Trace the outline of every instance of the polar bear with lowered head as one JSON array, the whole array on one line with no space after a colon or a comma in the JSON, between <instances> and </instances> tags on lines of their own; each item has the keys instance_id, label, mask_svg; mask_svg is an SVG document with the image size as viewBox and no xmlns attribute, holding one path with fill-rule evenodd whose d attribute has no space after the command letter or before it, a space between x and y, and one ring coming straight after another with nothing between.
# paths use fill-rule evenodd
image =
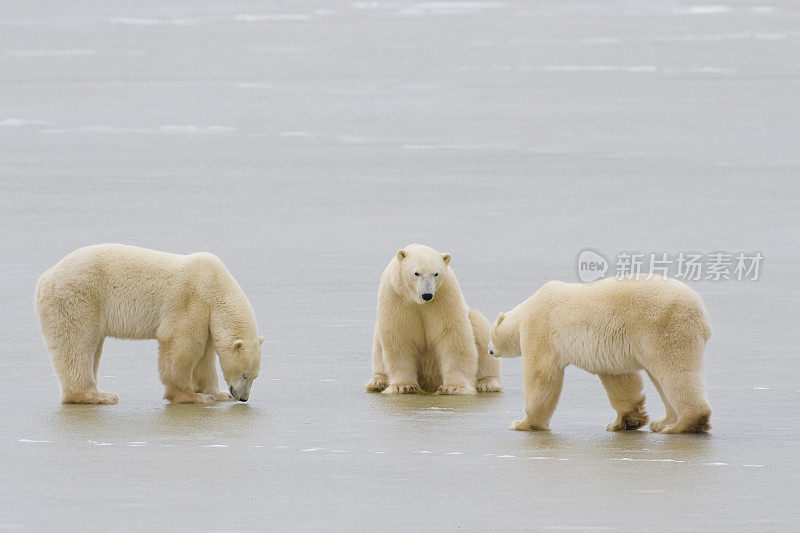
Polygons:
<instances>
[{"instance_id":1,"label":"polar bear with lowered head","mask_svg":"<svg viewBox=\"0 0 800 533\"><path fill-rule=\"evenodd\" d=\"M497 357L523 357L526 419L512 423L511 430L546 430L559 398L565 367L571 364L599 376L617 416L607 430L637 429L648 421L643 405L641 369L645 370L659 392L666 409L666 417L651 424L652 431L664 433L687 433L708 431L711 410L704 396L701 372L704 347L710 336L708 317L700 297L686 285L676 280L661 278L643 279L610 278L587 284L569 284L556 281L548 282L529 298L507 313L501 313L492 328L490 353Z\"/></svg>"},{"instance_id":2,"label":"polar bear with lowered head","mask_svg":"<svg viewBox=\"0 0 800 533\"><path fill-rule=\"evenodd\" d=\"M451 256L422 245L412 244L398 251L385 270L380 283L372 356L373 378L366 386L367 391L389 394L426 391L441 394L473 394L477 392L498 392L502 390L499 375L499 362L488 355L489 323L479 312L469 309L462 295L455 275L449 267Z\"/></svg>"},{"instance_id":3,"label":"polar bear with lowered head","mask_svg":"<svg viewBox=\"0 0 800 533\"><path fill-rule=\"evenodd\" d=\"M215 401L247 400L252 383L259 373L263 337L258 336L253 309L242 290L217 256L206 253L179 255L119 244L103 244L81 248L69 254L39 278L36 293L36 306L41 326L60 383L62 403L115 404L118 396L97 390L97 371L105 337L128 339L157 339L159 343L159 369L161 379L166 388L165 398L174 403L211 403ZM220 391L216 369L216 352L230 393Z\"/></svg>"}]
</instances>

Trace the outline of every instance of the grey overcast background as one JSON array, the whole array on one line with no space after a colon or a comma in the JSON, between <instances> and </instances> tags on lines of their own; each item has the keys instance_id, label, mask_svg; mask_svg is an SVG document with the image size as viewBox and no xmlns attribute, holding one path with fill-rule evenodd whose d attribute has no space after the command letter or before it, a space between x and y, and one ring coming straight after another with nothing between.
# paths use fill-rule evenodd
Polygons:
<instances>
[{"instance_id":1,"label":"grey overcast background","mask_svg":"<svg viewBox=\"0 0 800 533\"><path fill-rule=\"evenodd\" d=\"M799 473L798 236L800 105L800 5L789 0L639 1L229 1L27 0L0 4L0 379L0 530L178 530L182 531L484 529L525 530L798 530ZM603 252L762 252L760 280L691 283L707 302L714 330L704 361L714 429L708 436L663 436L644 431L610 434L603 429L615 417L597 377L571 368L549 434L506 431L522 413L521 361L503 362L504 393L474 397L368 395L362 389L370 375L370 345L379 276L396 249L415 241L450 253L467 302L493 320L551 279L577 282L576 257L585 247ZM117 407L63 406L32 306L37 276L79 245L116 241L174 252L212 251L222 258L250 297L266 340L262 370L247 405L165 406L157 374L155 341L108 341L100 367L100 388L120 395ZM647 409L655 419L664 409L649 382Z\"/></svg>"}]
</instances>

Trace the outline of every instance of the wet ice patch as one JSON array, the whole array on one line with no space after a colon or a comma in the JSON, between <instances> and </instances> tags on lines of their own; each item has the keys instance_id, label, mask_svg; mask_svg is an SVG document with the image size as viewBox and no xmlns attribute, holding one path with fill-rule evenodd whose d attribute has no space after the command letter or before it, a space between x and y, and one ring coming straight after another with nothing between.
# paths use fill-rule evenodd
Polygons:
<instances>
[{"instance_id":1,"label":"wet ice patch","mask_svg":"<svg viewBox=\"0 0 800 533\"><path fill-rule=\"evenodd\" d=\"M86 441L90 444L97 446L115 446L115 444L114 443L100 442L92 440L90 440Z\"/></svg>"},{"instance_id":2,"label":"wet ice patch","mask_svg":"<svg viewBox=\"0 0 800 533\"><path fill-rule=\"evenodd\" d=\"M342 144L366 144L371 141L369 138L361 136L342 134L330 134L316 133L301 131L290 131L280 133L279 136L283 138L312 138L333 140ZM348 324L342 325L347 327Z\"/></svg>"},{"instance_id":3,"label":"wet ice patch","mask_svg":"<svg viewBox=\"0 0 800 533\"><path fill-rule=\"evenodd\" d=\"M148 442L140 441L133 441L126 443L126 446L133 447L137 447L146 446Z\"/></svg>"},{"instance_id":4,"label":"wet ice patch","mask_svg":"<svg viewBox=\"0 0 800 533\"><path fill-rule=\"evenodd\" d=\"M708 463L704 463L705 465L712 466L727 466L730 464L723 462L710 462Z\"/></svg>"},{"instance_id":5,"label":"wet ice patch","mask_svg":"<svg viewBox=\"0 0 800 533\"><path fill-rule=\"evenodd\" d=\"M52 123L47 121L35 119L26 119L9 118L0 120L0 127L4 127L8 128L13 127L20 127L40 125L47 125Z\"/></svg>"},{"instance_id":6,"label":"wet ice patch","mask_svg":"<svg viewBox=\"0 0 800 533\"><path fill-rule=\"evenodd\" d=\"M542 69L549 72L630 72L634 73L653 72L658 71L658 67L653 65L616 66L612 65L547 65Z\"/></svg>"},{"instance_id":7,"label":"wet ice patch","mask_svg":"<svg viewBox=\"0 0 800 533\"><path fill-rule=\"evenodd\" d=\"M88 56L93 56L98 54L95 50L85 49L68 49L66 50L16 50L8 51L7 55L18 57L65 57Z\"/></svg>"},{"instance_id":8,"label":"wet ice patch","mask_svg":"<svg viewBox=\"0 0 800 533\"><path fill-rule=\"evenodd\" d=\"M664 462L681 463L685 463L688 461L682 460L678 460L669 458L659 459L652 459L632 458L624 457L622 458L615 458L610 460L621 461L648 462Z\"/></svg>"},{"instance_id":9,"label":"wet ice patch","mask_svg":"<svg viewBox=\"0 0 800 533\"><path fill-rule=\"evenodd\" d=\"M228 133L237 130L233 127L223 126L206 126L184 125L163 125L158 128L163 132L172 133Z\"/></svg>"},{"instance_id":10,"label":"wet ice patch","mask_svg":"<svg viewBox=\"0 0 800 533\"><path fill-rule=\"evenodd\" d=\"M212 444L203 446L205 448L229 448L229 446L228 445L220 444Z\"/></svg>"},{"instance_id":11,"label":"wet ice patch","mask_svg":"<svg viewBox=\"0 0 800 533\"><path fill-rule=\"evenodd\" d=\"M365 2L356 2L351 4L352 9L373 10L383 10L392 12L396 14L408 16L443 15L459 15L480 13L488 10L506 7L506 2L492 1L443 1L411 3L397 2L367 1Z\"/></svg>"},{"instance_id":12,"label":"wet ice patch","mask_svg":"<svg viewBox=\"0 0 800 533\"><path fill-rule=\"evenodd\" d=\"M323 450L323 448L320 448L317 447L313 448L302 449L299 451L306 452L315 452Z\"/></svg>"},{"instance_id":13,"label":"wet ice patch","mask_svg":"<svg viewBox=\"0 0 800 533\"><path fill-rule=\"evenodd\" d=\"M517 456L513 455L503 454L505 455L499 455L496 457L501 458L514 458Z\"/></svg>"},{"instance_id":14,"label":"wet ice patch","mask_svg":"<svg viewBox=\"0 0 800 533\"><path fill-rule=\"evenodd\" d=\"M770 33L748 32L734 32L736 33L712 34L694 34L672 35L664 35L654 37L654 41L659 42L719 42L745 40L763 40L774 41L787 39L790 33Z\"/></svg>"},{"instance_id":15,"label":"wet ice patch","mask_svg":"<svg viewBox=\"0 0 800 533\"><path fill-rule=\"evenodd\" d=\"M255 89L270 88L273 86L270 84L254 82L240 82L235 84L236 87L242 89Z\"/></svg>"},{"instance_id":16,"label":"wet ice patch","mask_svg":"<svg viewBox=\"0 0 800 533\"><path fill-rule=\"evenodd\" d=\"M111 19L111 23L115 25L148 26L189 26L198 25L199 21L195 19L174 18L170 19L137 18L119 17Z\"/></svg>"},{"instance_id":17,"label":"wet ice patch","mask_svg":"<svg viewBox=\"0 0 800 533\"><path fill-rule=\"evenodd\" d=\"M464 455L464 453L462 452L454 451L452 452L447 452L443 454L445 455Z\"/></svg>"},{"instance_id":18,"label":"wet ice patch","mask_svg":"<svg viewBox=\"0 0 800 533\"><path fill-rule=\"evenodd\" d=\"M702 6L693 6L676 10L680 13L692 15L699 15L722 14L729 13L733 11L730 6L720 5L708 5Z\"/></svg>"},{"instance_id":19,"label":"wet ice patch","mask_svg":"<svg viewBox=\"0 0 800 533\"><path fill-rule=\"evenodd\" d=\"M234 127L211 125L213 126L179 125L163 125L156 127L149 127L137 128L101 125L84 125L80 126L63 128L52 128L44 129L43 132L49 134L81 133L100 134L111 134L116 135L123 134L227 134L237 131Z\"/></svg>"},{"instance_id":20,"label":"wet ice patch","mask_svg":"<svg viewBox=\"0 0 800 533\"><path fill-rule=\"evenodd\" d=\"M753 390L770 390L772 389L768 387L764 387L758 386L760 387L753 387L752 391Z\"/></svg>"},{"instance_id":21,"label":"wet ice patch","mask_svg":"<svg viewBox=\"0 0 800 533\"><path fill-rule=\"evenodd\" d=\"M234 20L241 22L290 22L305 21L311 18L307 15L303 14L269 14L253 15L242 14L235 16Z\"/></svg>"},{"instance_id":22,"label":"wet ice patch","mask_svg":"<svg viewBox=\"0 0 800 533\"><path fill-rule=\"evenodd\" d=\"M688 68L661 67L653 65L635 65L631 66L609 65L545 65L541 70L548 72L571 73L599 73L664 74L672 75L691 74L722 75L731 75L737 73L737 70L723 67L705 66L695 66ZM526 67L517 68L518 71L525 72L532 70Z\"/></svg>"},{"instance_id":23,"label":"wet ice patch","mask_svg":"<svg viewBox=\"0 0 800 533\"><path fill-rule=\"evenodd\" d=\"M417 454L433 454L436 452L425 450L420 450L422 451L418 451Z\"/></svg>"},{"instance_id":24,"label":"wet ice patch","mask_svg":"<svg viewBox=\"0 0 800 533\"><path fill-rule=\"evenodd\" d=\"M18 439L18 442L23 443L49 443L52 441L46 440L40 440L28 439L22 438L24 439Z\"/></svg>"}]
</instances>

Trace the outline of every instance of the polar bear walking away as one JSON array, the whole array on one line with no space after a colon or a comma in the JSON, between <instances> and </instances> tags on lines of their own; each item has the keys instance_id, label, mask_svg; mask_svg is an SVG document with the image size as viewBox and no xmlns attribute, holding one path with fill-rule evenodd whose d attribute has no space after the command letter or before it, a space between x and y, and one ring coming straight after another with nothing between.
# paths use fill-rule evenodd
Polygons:
<instances>
[{"instance_id":1,"label":"polar bear walking away","mask_svg":"<svg viewBox=\"0 0 800 533\"><path fill-rule=\"evenodd\" d=\"M498 392L502 390L499 375L500 363L488 355L489 323L479 312L469 309L462 295L455 275L449 267L451 257L426 246L412 244L398 251L385 270L381 279L372 354L373 379L366 385L367 391L388 394L426 391L441 394L473 394L477 392Z\"/></svg>"},{"instance_id":2,"label":"polar bear walking away","mask_svg":"<svg viewBox=\"0 0 800 533\"><path fill-rule=\"evenodd\" d=\"M607 392L611 405L617 412L617 418L607 429L613 431L639 428L648 421L643 405L641 369L645 370L659 392L666 409L666 417L651 424L652 431L664 433L693 433L709 431L710 408L704 396L701 372L704 347L711 334L706 310L698 294L680 281L662 278L644 279L610 278L587 284L569 284L556 281L548 282L529 298L507 313L501 314L492 327L490 353L496 357L523 357L526 419L512 423L511 430L547 430L561 391L565 366L572 364L599 376Z\"/></svg>"},{"instance_id":3,"label":"polar bear walking away","mask_svg":"<svg viewBox=\"0 0 800 533\"><path fill-rule=\"evenodd\" d=\"M179 255L119 244L103 244L77 249L39 277L36 293L36 307L44 337L52 357L54 368L60 382L62 403L115 404L118 396L97 390L97 372L105 337L159 340L159 369L161 379L166 388L165 398L174 403L206 403L235 400L247 401L252 383L259 373L262 337L258 336L253 309L240 287L219 259L208 253ZM216 352L231 394L220 391L215 363Z\"/></svg>"}]
</instances>

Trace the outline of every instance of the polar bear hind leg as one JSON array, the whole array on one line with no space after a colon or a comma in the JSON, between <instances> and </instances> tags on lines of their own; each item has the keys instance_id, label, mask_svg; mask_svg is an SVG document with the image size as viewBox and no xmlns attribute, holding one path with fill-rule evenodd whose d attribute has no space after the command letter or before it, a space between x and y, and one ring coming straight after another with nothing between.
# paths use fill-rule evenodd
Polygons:
<instances>
[{"instance_id":1,"label":"polar bear hind leg","mask_svg":"<svg viewBox=\"0 0 800 533\"><path fill-rule=\"evenodd\" d=\"M660 433L702 433L708 431L711 427L709 422L711 411L710 407L705 399L703 391L703 381L698 368L660 368L648 369L662 389L669 403L674 409L676 413L676 420L660 429Z\"/></svg>"},{"instance_id":2,"label":"polar bear hind leg","mask_svg":"<svg viewBox=\"0 0 800 533\"><path fill-rule=\"evenodd\" d=\"M650 424L650 429L654 432L660 432L666 427L673 424L677 421L677 414L671 405L661 386L652 374L648 371L647 373L659 394L666 409L666 413L664 418L660 420L654 421Z\"/></svg>"},{"instance_id":3,"label":"polar bear hind leg","mask_svg":"<svg viewBox=\"0 0 800 533\"><path fill-rule=\"evenodd\" d=\"M637 372L625 374L614 375L608 374L599 374L600 379L606 390L610 403L617 413L617 419L606 427L607 431L636 430L648 422L648 417L643 408L645 399L642 391L643 385L642 376Z\"/></svg>"},{"instance_id":4,"label":"polar bear hind leg","mask_svg":"<svg viewBox=\"0 0 800 533\"><path fill-rule=\"evenodd\" d=\"M99 336L92 332L85 332L72 331L58 339L51 339L49 334L44 333L51 352L55 371L61 384L61 395L62 403L69 404L118 404L118 398L115 394L100 392L97 388L96 376L103 342L97 340Z\"/></svg>"}]
</instances>

